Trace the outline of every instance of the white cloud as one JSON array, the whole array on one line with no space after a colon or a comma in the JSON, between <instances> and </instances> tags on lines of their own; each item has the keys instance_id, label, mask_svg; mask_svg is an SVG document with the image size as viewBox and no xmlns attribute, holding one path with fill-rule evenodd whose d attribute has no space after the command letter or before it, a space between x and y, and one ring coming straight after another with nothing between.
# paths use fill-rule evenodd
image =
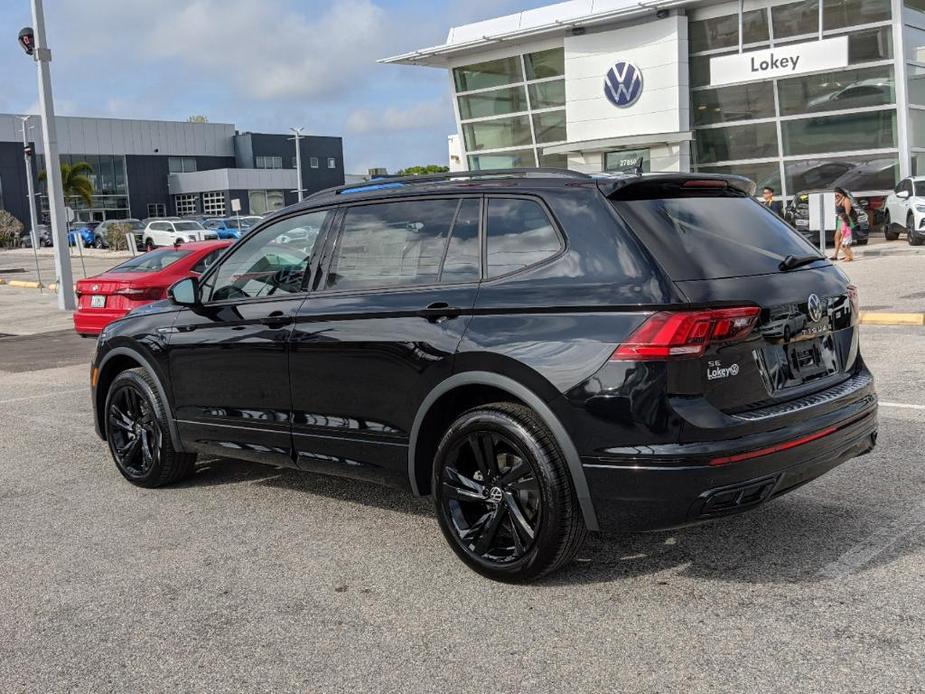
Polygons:
<instances>
[{"instance_id":1,"label":"white cloud","mask_svg":"<svg viewBox=\"0 0 925 694\"><path fill-rule=\"evenodd\" d=\"M363 134L381 132L391 132L422 129L450 121L450 106L442 99L414 104L406 108L388 107L380 111L365 108L357 109L350 113L345 122L345 131L349 134Z\"/></svg>"}]
</instances>

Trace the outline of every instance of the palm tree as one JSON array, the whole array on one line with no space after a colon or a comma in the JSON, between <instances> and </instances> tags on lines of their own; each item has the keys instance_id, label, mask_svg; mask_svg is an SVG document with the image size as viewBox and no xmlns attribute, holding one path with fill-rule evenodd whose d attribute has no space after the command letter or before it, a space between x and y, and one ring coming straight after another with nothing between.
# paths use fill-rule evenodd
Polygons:
<instances>
[{"instance_id":1,"label":"palm tree","mask_svg":"<svg viewBox=\"0 0 925 694\"><path fill-rule=\"evenodd\" d=\"M76 197L82 199L88 207L92 205L93 185L87 174L93 174L93 168L86 162L79 162L72 164L60 163L64 199ZM47 178L47 172L43 170L39 174L39 180L44 182Z\"/></svg>"}]
</instances>

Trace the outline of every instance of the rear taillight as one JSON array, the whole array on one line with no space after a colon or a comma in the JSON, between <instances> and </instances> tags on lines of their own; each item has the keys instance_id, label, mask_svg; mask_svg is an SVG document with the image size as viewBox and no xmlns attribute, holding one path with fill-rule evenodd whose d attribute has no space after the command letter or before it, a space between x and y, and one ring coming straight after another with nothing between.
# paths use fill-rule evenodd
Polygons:
<instances>
[{"instance_id":1,"label":"rear taillight","mask_svg":"<svg viewBox=\"0 0 925 694\"><path fill-rule=\"evenodd\" d=\"M113 292L116 295L124 296L132 300L157 300L165 297L165 289L161 287L127 287L118 289Z\"/></svg>"},{"instance_id":2,"label":"rear taillight","mask_svg":"<svg viewBox=\"0 0 925 694\"><path fill-rule=\"evenodd\" d=\"M848 285L847 290L850 305L851 317L851 325L857 324L859 320L859 295L858 288L854 285Z\"/></svg>"},{"instance_id":3,"label":"rear taillight","mask_svg":"<svg viewBox=\"0 0 925 694\"><path fill-rule=\"evenodd\" d=\"M736 308L656 313L650 316L628 339L617 348L611 357L611 361L644 361L680 358L696 358L702 356L709 344L713 342L726 342L742 339L750 334L761 311L756 307L738 307Z\"/></svg>"}]
</instances>

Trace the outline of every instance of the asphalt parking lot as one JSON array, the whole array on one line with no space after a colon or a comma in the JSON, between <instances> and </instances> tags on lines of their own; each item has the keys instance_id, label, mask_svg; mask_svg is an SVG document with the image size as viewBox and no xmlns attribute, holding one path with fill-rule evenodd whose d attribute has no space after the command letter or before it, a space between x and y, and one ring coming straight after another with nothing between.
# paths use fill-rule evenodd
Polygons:
<instances>
[{"instance_id":1,"label":"asphalt parking lot","mask_svg":"<svg viewBox=\"0 0 925 694\"><path fill-rule=\"evenodd\" d=\"M925 465L925 328L863 326L863 352L879 382L881 429L877 450L750 514L668 533L591 538L572 567L529 587L489 583L464 567L442 539L428 501L366 484L223 460L203 461L191 482L157 491L134 488L121 478L91 426L87 364L94 345L64 330L0 338L0 690L5 691L551 691L790 691L925 692Z\"/></svg>"}]
</instances>

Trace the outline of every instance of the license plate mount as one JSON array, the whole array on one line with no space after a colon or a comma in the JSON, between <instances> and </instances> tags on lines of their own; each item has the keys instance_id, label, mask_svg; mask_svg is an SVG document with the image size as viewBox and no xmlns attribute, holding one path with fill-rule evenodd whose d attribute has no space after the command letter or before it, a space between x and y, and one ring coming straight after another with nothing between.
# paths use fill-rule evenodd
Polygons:
<instances>
[{"instance_id":1,"label":"license plate mount","mask_svg":"<svg viewBox=\"0 0 925 694\"><path fill-rule=\"evenodd\" d=\"M106 295L93 295L90 302L91 308L104 308L106 303Z\"/></svg>"}]
</instances>

